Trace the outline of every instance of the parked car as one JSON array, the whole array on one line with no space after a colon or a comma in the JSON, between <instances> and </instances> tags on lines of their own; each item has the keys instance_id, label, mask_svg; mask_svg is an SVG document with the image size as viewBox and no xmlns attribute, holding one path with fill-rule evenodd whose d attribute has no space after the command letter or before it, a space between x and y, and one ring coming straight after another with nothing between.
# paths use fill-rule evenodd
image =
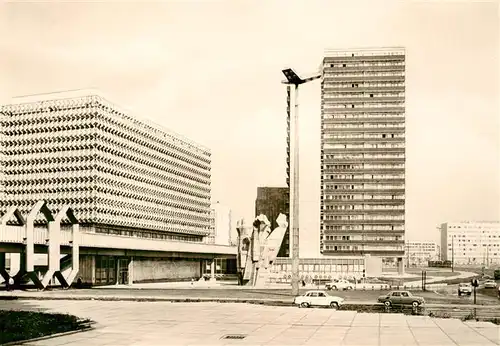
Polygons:
<instances>
[{"instance_id":1,"label":"parked car","mask_svg":"<svg viewBox=\"0 0 500 346\"><path fill-rule=\"evenodd\" d=\"M328 306L332 308L337 309L344 303L344 299L340 297L332 296L328 295L325 291L315 290L317 291L307 291L304 295L295 297L294 302L295 305L299 305L299 307L322 306Z\"/></svg>"},{"instance_id":2,"label":"parked car","mask_svg":"<svg viewBox=\"0 0 500 346\"><path fill-rule=\"evenodd\" d=\"M497 268L494 272L494 279L496 280L500 280L500 267L498 270Z\"/></svg>"},{"instance_id":3,"label":"parked car","mask_svg":"<svg viewBox=\"0 0 500 346\"><path fill-rule=\"evenodd\" d=\"M497 283L493 280L488 280L484 282L484 287L487 288L495 288L497 287Z\"/></svg>"},{"instance_id":4,"label":"parked car","mask_svg":"<svg viewBox=\"0 0 500 346\"><path fill-rule=\"evenodd\" d=\"M392 291L384 295L383 295L378 298L378 302L383 303L386 307L401 305L412 305L413 307L417 307L426 303L423 297L416 296L412 295L412 293L408 291Z\"/></svg>"},{"instance_id":5,"label":"parked car","mask_svg":"<svg viewBox=\"0 0 500 346\"><path fill-rule=\"evenodd\" d=\"M469 283L460 283L458 286L458 295L461 296L462 294L471 295L472 293L472 285Z\"/></svg>"},{"instance_id":6,"label":"parked car","mask_svg":"<svg viewBox=\"0 0 500 346\"><path fill-rule=\"evenodd\" d=\"M336 281L335 281L328 283L325 284L325 288L329 290L346 290L353 289L354 285L350 282L346 280L338 280Z\"/></svg>"}]
</instances>

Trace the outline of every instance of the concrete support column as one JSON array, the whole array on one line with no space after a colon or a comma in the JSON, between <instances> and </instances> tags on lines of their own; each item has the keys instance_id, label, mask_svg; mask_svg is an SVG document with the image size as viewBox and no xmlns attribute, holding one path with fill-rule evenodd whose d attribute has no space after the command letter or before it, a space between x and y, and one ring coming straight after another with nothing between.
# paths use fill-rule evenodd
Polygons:
<instances>
[{"instance_id":1,"label":"concrete support column","mask_svg":"<svg viewBox=\"0 0 500 346\"><path fill-rule=\"evenodd\" d=\"M21 254L18 253L14 254L10 253L10 270L8 274L5 270L5 263L2 265L0 265L0 270L6 272L1 275L4 277L16 277L17 281L19 281L26 271L26 263L25 258L21 257ZM7 211L0 220L0 226L2 231L5 231L7 226L7 222L14 216L20 226L26 227L26 221L17 207L11 206ZM34 251L31 252L34 253Z\"/></svg>"},{"instance_id":2,"label":"concrete support column","mask_svg":"<svg viewBox=\"0 0 500 346\"><path fill-rule=\"evenodd\" d=\"M96 255L91 255L91 282L93 286L96 282ZM118 279L118 274L117 277Z\"/></svg>"},{"instance_id":3,"label":"concrete support column","mask_svg":"<svg viewBox=\"0 0 500 346\"><path fill-rule=\"evenodd\" d=\"M210 281L214 281L216 280L215 277L215 260L214 258L211 262L210 267Z\"/></svg>"},{"instance_id":4,"label":"concrete support column","mask_svg":"<svg viewBox=\"0 0 500 346\"><path fill-rule=\"evenodd\" d=\"M71 285L78 274L79 270L80 259L79 248L80 233L79 232L79 224L73 224L72 227L72 249L71 247L72 253L72 269L70 275L67 279L69 285Z\"/></svg>"},{"instance_id":5,"label":"concrete support column","mask_svg":"<svg viewBox=\"0 0 500 346\"><path fill-rule=\"evenodd\" d=\"M22 258L20 253L11 253L10 256L10 270L9 272L11 277L15 275L21 270L22 264Z\"/></svg>"},{"instance_id":6,"label":"concrete support column","mask_svg":"<svg viewBox=\"0 0 500 346\"><path fill-rule=\"evenodd\" d=\"M8 272L7 274L6 267L6 254L1 252L0 253L0 281L3 281L8 282L10 278L10 276Z\"/></svg>"},{"instance_id":7,"label":"concrete support column","mask_svg":"<svg viewBox=\"0 0 500 346\"><path fill-rule=\"evenodd\" d=\"M51 283L54 284L54 280L52 280L55 274L60 272L60 222L56 221L49 221L48 224L48 270L45 275L42 281L43 286L46 287ZM59 284L64 285L66 282L61 282L61 278Z\"/></svg>"},{"instance_id":8,"label":"concrete support column","mask_svg":"<svg viewBox=\"0 0 500 346\"><path fill-rule=\"evenodd\" d=\"M404 275L405 271L404 263L404 259L402 258L397 258L397 261L398 275Z\"/></svg>"},{"instance_id":9,"label":"concrete support column","mask_svg":"<svg viewBox=\"0 0 500 346\"><path fill-rule=\"evenodd\" d=\"M49 271L54 271L52 272L60 271L60 259L61 255L60 250L60 225L58 221L48 222L48 236L49 240L48 253L48 261Z\"/></svg>"},{"instance_id":10,"label":"concrete support column","mask_svg":"<svg viewBox=\"0 0 500 346\"><path fill-rule=\"evenodd\" d=\"M34 221L34 217L28 217L28 221L26 225L25 224L26 230L26 247L25 254L26 268L26 272L34 272Z\"/></svg>"},{"instance_id":11,"label":"concrete support column","mask_svg":"<svg viewBox=\"0 0 500 346\"><path fill-rule=\"evenodd\" d=\"M134 272L134 258L132 255L128 264L128 285L132 285L133 284Z\"/></svg>"}]
</instances>

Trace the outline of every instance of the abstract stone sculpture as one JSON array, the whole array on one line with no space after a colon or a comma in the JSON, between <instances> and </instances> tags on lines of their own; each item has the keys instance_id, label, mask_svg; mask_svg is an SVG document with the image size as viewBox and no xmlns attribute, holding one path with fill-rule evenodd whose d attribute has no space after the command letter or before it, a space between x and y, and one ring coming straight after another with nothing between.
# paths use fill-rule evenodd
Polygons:
<instances>
[{"instance_id":1,"label":"abstract stone sculpture","mask_svg":"<svg viewBox=\"0 0 500 346\"><path fill-rule=\"evenodd\" d=\"M238 241L238 246L237 265L239 281L239 285L260 286L265 284L269 275L269 270L270 266L276 258L288 225L285 214L280 214L277 219L278 227L273 230L271 230L269 221L265 215L261 214L255 218L252 226L245 224L244 218L237 223Z\"/></svg>"}]
</instances>

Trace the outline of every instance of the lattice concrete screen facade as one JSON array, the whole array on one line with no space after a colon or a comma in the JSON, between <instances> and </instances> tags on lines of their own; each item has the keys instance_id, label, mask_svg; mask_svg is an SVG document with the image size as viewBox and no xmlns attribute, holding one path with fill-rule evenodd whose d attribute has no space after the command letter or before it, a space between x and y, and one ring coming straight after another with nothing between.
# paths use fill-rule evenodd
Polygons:
<instances>
[{"instance_id":1,"label":"lattice concrete screen facade","mask_svg":"<svg viewBox=\"0 0 500 346\"><path fill-rule=\"evenodd\" d=\"M211 164L211 154L209 150L158 126L128 115L99 95L49 97L31 101L22 100L17 103L0 107L1 158L3 203L2 212L15 205L23 213L28 212L35 202L42 199L46 201L50 211L55 212L66 204L71 205L80 225L94 225L97 230L113 228L130 236L136 230L148 230L147 236L152 238L200 241L209 233L210 222Z\"/></svg>"}]
</instances>

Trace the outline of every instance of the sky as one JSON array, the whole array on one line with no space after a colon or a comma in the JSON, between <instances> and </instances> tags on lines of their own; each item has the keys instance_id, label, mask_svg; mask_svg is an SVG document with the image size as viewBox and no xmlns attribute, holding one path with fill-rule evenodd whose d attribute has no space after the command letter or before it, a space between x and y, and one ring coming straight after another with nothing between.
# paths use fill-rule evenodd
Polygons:
<instances>
[{"instance_id":1,"label":"sky","mask_svg":"<svg viewBox=\"0 0 500 346\"><path fill-rule=\"evenodd\" d=\"M147 118L210 148L212 153L212 198L233 209L233 216L252 220L257 186L286 186L286 137L285 87L281 84L283 68L292 67L299 73L308 74L318 71L325 48L344 49L357 47L404 46L407 54L406 80L407 156L406 226L408 240L438 240L436 225L453 220L500 220L499 88L499 7L497 2L399 1L228 1L114 2L73 3L1 2L0 7L0 102L7 103L12 96L85 88L100 89L120 106L143 118ZM308 230L310 245L316 244L319 224L319 165L320 83L314 82L302 87L300 97L301 227Z\"/></svg>"}]
</instances>

